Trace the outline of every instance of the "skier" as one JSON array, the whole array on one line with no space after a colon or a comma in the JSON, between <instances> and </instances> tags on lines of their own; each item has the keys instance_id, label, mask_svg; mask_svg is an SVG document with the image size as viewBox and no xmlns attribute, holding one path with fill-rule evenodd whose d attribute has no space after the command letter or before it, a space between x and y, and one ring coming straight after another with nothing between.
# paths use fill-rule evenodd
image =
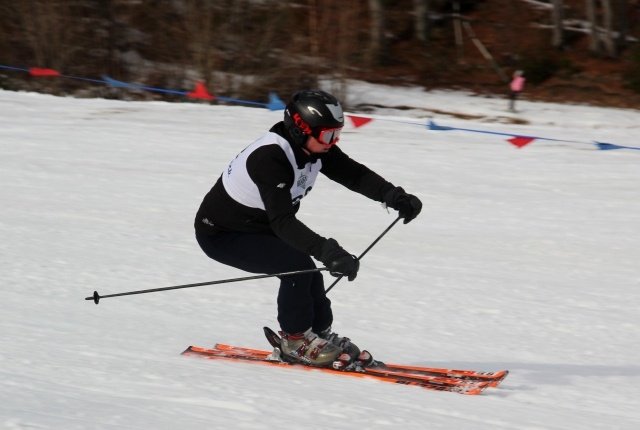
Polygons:
<instances>
[{"instance_id":1,"label":"skier","mask_svg":"<svg viewBox=\"0 0 640 430\"><path fill-rule=\"evenodd\" d=\"M509 108L510 112L515 112L515 103L519 95L522 91L524 87L525 79L522 74L524 74L522 70L518 70L514 72L512 81L510 83L510 94L509 101L510 99Z\"/></svg>"},{"instance_id":2,"label":"skier","mask_svg":"<svg viewBox=\"0 0 640 430\"><path fill-rule=\"evenodd\" d=\"M344 276L353 282L359 270L359 259L341 247L335 239L320 236L296 218L301 199L312 191L318 172L348 188L398 211L405 224L414 219L421 211L422 203L417 197L392 184L365 166L350 158L337 146L344 120L341 105L334 96L319 90L303 90L294 94L286 106L283 120L275 124L268 132L237 155L204 198L195 218L196 238L204 253L213 260L252 273L275 274L316 268L313 257L327 267L332 276ZM333 317L330 300L326 296L321 271L281 277L277 300L278 316L282 339L281 352L288 359L318 366L328 366L344 352L355 358L361 352L349 339L332 332Z\"/></svg>"}]
</instances>

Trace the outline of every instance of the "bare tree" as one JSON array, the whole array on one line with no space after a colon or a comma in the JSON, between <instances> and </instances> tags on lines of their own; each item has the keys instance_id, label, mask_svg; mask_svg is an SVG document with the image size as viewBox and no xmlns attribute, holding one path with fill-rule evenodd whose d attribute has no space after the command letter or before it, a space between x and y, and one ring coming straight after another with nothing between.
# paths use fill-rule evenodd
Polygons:
<instances>
[{"instance_id":1,"label":"bare tree","mask_svg":"<svg viewBox=\"0 0 640 430\"><path fill-rule=\"evenodd\" d=\"M309 0L308 16L309 26L309 52L313 62L314 60L314 68L317 68L318 63L320 60L319 56L320 54L320 43L319 39L321 35L319 31L319 21L320 17L318 11L318 0Z\"/></svg>"},{"instance_id":2,"label":"bare tree","mask_svg":"<svg viewBox=\"0 0 640 430\"><path fill-rule=\"evenodd\" d=\"M609 57L615 58L617 56L615 40L613 34L613 23L614 19L610 0L600 0L603 8L604 34L604 45L606 53Z\"/></svg>"},{"instance_id":3,"label":"bare tree","mask_svg":"<svg viewBox=\"0 0 640 430\"><path fill-rule=\"evenodd\" d=\"M346 2L339 0L334 0L336 4L337 19L327 25L337 25L337 37L332 54L335 59L333 62L334 66L332 71L333 79L333 84L332 93L342 100L346 100L348 90L347 83L347 78L349 70L353 65L355 55L359 47L354 42L357 38L358 27L354 25L361 13L361 6L359 2Z\"/></svg>"},{"instance_id":4,"label":"bare tree","mask_svg":"<svg viewBox=\"0 0 640 430\"><path fill-rule=\"evenodd\" d=\"M596 9L595 0L586 0L586 7L587 19L589 23L590 27L589 46L589 50L593 53L598 55L601 51L601 46L599 37L598 32Z\"/></svg>"},{"instance_id":5,"label":"bare tree","mask_svg":"<svg viewBox=\"0 0 640 430\"><path fill-rule=\"evenodd\" d=\"M116 57L119 30L120 30L117 20L113 0L103 0L97 5L98 14L104 22L105 27L104 46L104 52L103 61L106 68L106 74L109 76L120 76L121 72L121 63Z\"/></svg>"},{"instance_id":6,"label":"bare tree","mask_svg":"<svg viewBox=\"0 0 640 430\"><path fill-rule=\"evenodd\" d=\"M194 66L195 66L201 79L208 81L213 70L215 54L214 43L213 43L215 36L214 32L216 11L212 2L192 0L185 3L185 22L186 34Z\"/></svg>"},{"instance_id":7,"label":"bare tree","mask_svg":"<svg viewBox=\"0 0 640 430\"><path fill-rule=\"evenodd\" d=\"M552 46L557 49L563 48L564 44L564 0L552 0L553 5L552 12L553 27L552 38Z\"/></svg>"},{"instance_id":8,"label":"bare tree","mask_svg":"<svg viewBox=\"0 0 640 430\"><path fill-rule=\"evenodd\" d=\"M586 0L587 12L587 18L590 23L591 28L589 50L593 53L598 55L602 54L603 50L606 55L613 58L617 57L617 52L614 34L614 15L610 0L599 0L602 7L602 13L603 27L598 26L598 11L596 7L596 0Z\"/></svg>"},{"instance_id":9,"label":"bare tree","mask_svg":"<svg viewBox=\"0 0 640 430\"><path fill-rule=\"evenodd\" d=\"M464 50L462 29L461 20L461 8L459 0L453 0L452 5L453 10L454 32L457 51L458 61L463 63L464 59Z\"/></svg>"},{"instance_id":10,"label":"bare tree","mask_svg":"<svg viewBox=\"0 0 640 430\"><path fill-rule=\"evenodd\" d=\"M429 0L413 0L414 29L415 35L418 40L426 44L429 40L429 18L428 14L429 10Z\"/></svg>"},{"instance_id":11,"label":"bare tree","mask_svg":"<svg viewBox=\"0 0 640 430\"><path fill-rule=\"evenodd\" d=\"M47 67L62 70L73 54L82 48L75 43L80 29L80 23L75 19L72 9L74 5L72 1L58 2L46 0L25 0L13 3L14 15L23 34L23 40L32 51L36 65L40 67Z\"/></svg>"},{"instance_id":12,"label":"bare tree","mask_svg":"<svg viewBox=\"0 0 640 430\"><path fill-rule=\"evenodd\" d=\"M620 48L624 48L627 44L627 38L629 30L629 24L628 7L629 5L628 0L618 0L619 29L617 46Z\"/></svg>"},{"instance_id":13,"label":"bare tree","mask_svg":"<svg viewBox=\"0 0 640 430\"><path fill-rule=\"evenodd\" d=\"M372 64L377 65L382 63L386 55L385 30L384 17L383 0L369 0L369 10L371 22L369 52L369 62Z\"/></svg>"}]
</instances>

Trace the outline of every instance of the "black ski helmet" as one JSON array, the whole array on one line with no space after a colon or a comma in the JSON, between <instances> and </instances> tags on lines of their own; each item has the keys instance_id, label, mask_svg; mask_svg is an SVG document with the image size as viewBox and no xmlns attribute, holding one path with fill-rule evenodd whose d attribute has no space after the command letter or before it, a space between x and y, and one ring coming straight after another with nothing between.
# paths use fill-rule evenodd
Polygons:
<instances>
[{"instance_id":1,"label":"black ski helmet","mask_svg":"<svg viewBox=\"0 0 640 430\"><path fill-rule=\"evenodd\" d=\"M294 143L303 146L307 140L308 136L313 136L317 139L321 131L325 129L340 128L344 126L344 117L341 105L334 96L326 92L319 90L301 90L292 95L291 99L287 104L284 113L284 125Z\"/></svg>"}]
</instances>

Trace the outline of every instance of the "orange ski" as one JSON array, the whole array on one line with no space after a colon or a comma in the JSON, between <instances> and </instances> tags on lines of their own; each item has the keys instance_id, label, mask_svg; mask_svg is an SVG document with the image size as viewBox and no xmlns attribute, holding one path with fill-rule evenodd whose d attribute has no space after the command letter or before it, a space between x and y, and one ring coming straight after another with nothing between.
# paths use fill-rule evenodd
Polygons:
<instances>
[{"instance_id":1,"label":"orange ski","mask_svg":"<svg viewBox=\"0 0 640 430\"><path fill-rule=\"evenodd\" d=\"M316 367L298 363L283 362L272 358L268 351L250 349L219 344L216 349L209 349L191 346L184 351L181 355L202 357L209 359L239 361L259 364L292 367L300 369L320 371L348 376L371 378L397 384L417 386L430 390L454 392L469 395L476 395L481 393L492 384L486 381L475 381L428 375L409 374L397 371L374 368L365 368L360 371L348 371L336 370L330 367Z\"/></svg>"}]
</instances>

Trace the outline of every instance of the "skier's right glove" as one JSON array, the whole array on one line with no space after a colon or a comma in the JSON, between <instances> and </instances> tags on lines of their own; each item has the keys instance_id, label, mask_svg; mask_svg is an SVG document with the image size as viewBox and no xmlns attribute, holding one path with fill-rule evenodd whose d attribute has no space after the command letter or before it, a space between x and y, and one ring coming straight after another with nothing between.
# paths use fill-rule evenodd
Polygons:
<instances>
[{"instance_id":1,"label":"skier's right glove","mask_svg":"<svg viewBox=\"0 0 640 430\"><path fill-rule=\"evenodd\" d=\"M343 276L347 276L349 281L353 281L356 277L359 269L359 261L355 256L350 254L339 245L335 239L328 239L323 246L320 258L320 260L328 269L331 275L336 277Z\"/></svg>"}]
</instances>

